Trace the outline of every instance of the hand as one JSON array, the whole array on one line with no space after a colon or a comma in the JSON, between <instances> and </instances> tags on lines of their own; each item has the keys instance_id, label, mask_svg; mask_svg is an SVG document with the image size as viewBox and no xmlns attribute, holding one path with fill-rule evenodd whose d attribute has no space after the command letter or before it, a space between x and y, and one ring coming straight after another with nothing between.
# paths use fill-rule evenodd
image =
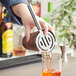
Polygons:
<instances>
[{"instance_id":1,"label":"hand","mask_svg":"<svg viewBox=\"0 0 76 76\"><path fill-rule=\"evenodd\" d=\"M22 3L21 3L13 6L12 5L12 9L15 14L19 17L20 17L25 27L25 32L26 40L29 41L30 37L31 28L32 30L34 26L35 28L35 24L29 11L26 4ZM37 18L41 26L44 31L45 36L46 35L49 29L50 32L51 30L52 32L52 27L42 19L41 18L37 16Z\"/></svg>"}]
</instances>

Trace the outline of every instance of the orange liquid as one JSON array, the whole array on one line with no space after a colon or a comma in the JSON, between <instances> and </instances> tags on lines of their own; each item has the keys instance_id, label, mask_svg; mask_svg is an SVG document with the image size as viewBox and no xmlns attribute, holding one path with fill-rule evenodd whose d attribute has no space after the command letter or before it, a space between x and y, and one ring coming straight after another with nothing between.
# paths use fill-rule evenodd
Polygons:
<instances>
[{"instance_id":1,"label":"orange liquid","mask_svg":"<svg viewBox=\"0 0 76 76\"><path fill-rule=\"evenodd\" d=\"M23 50L22 47L18 47L14 49L14 56L25 56L26 50Z\"/></svg>"},{"instance_id":2,"label":"orange liquid","mask_svg":"<svg viewBox=\"0 0 76 76\"><path fill-rule=\"evenodd\" d=\"M25 51L21 50L22 51L18 50L15 50L14 53L15 56L25 56Z\"/></svg>"},{"instance_id":3,"label":"orange liquid","mask_svg":"<svg viewBox=\"0 0 76 76\"><path fill-rule=\"evenodd\" d=\"M61 76L61 72L54 70L52 70L48 72L44 71L42 71L42 76Z\"/></svg>"}]
</instances>

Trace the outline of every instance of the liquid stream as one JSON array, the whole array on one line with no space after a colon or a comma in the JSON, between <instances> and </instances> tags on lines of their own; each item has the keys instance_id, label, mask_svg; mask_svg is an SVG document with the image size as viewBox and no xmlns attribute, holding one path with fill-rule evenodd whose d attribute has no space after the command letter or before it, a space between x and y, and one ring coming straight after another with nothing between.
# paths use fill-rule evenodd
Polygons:
<instances>
[{"instance_id":1,"label":"liquid stream","mask_svg":"<svg viewBox=\"0 0 76 76\"><path fill-rule=\"evenodd\" d=\"M51 52L45 52L45 50L42 54L42 59L44 64L42 65L46 64L45 65L46 70L43 69L42 72L42 76L61 76L61 72L54 69L50 69L51 65L51 59L52 61L51 56ZM44 66L43 65L43 67L44 67Z\"/></svg>"}]
</instances>

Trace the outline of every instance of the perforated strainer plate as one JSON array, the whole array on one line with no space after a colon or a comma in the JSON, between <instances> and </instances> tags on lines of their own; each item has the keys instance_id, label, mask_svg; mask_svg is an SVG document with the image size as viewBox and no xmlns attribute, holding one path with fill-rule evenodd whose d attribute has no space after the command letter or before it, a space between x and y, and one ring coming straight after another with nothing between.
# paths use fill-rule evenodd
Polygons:
<instances>
[{"instance_id":1,"label":"perforated strainer plate","mask_svg":"<svg viewBox=\"0 0 76 76\"><path fill-rule=\"evenodd\" d=\"M36 44L41 54L42 51L48 51L46 52L52 51L52 50L54 46L55 40L55 38L53 34L54 33L48 32L47 35L44 35L43 32L40 31L40 32L37 36L36 40Z\"/></svg>"}]
</instances>

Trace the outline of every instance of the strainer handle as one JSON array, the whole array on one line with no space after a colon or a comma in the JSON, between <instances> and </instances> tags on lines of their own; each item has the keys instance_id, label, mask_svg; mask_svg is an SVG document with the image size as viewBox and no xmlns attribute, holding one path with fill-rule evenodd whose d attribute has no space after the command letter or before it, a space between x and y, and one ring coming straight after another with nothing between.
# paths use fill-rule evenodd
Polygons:
<instances>
[{"instance_id":1,"label":"strainer handle","mask_svg":"<svg viewBox=\"0 0 76 76\"><path fill-rule=\"evenodd\" d=\"M35 25L36 25L38 30L42 30L42 29L39 22L38 21L36 17L36 16L35 12L34 12L31 4L29 4L27 5L32 17L35 23Z\"/></svg>"}]
</instances>

